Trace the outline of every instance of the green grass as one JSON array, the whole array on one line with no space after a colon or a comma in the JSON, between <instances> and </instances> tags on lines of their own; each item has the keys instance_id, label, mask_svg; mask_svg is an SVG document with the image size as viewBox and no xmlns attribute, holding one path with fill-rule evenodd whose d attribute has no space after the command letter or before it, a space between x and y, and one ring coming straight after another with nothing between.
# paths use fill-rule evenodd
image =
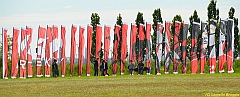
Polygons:
<instances>
[{"instance_id":1,"label":"green grass","mask_svg":"<svg viewBox=\"0 0 240 97\"><path fill-rule=\"evenodd\" d=\"M30 97L41 96L47 97L46 96L52 97L53 96L76 96L80 97L85 96L106 96L110 97L115 96L136 97L140 96L145 97L160 97L179 96L186 97L184 96L196 97L200 96L200 97L204 96L209 93L212 94L217 94L224 93L222 94L231 93L240 94L240 73L227 74L226 72L221 74L202 74L204 75L198 74L194 75L190 74L177 74L179 75L169 74L167 75L163 74L158 76L156 75L136 75L132 76L128 75L119 76L121 75L113 76L109 76L107 77L103 76L93 77L95 76L87 77L86 76L80 77L70 77L60 78L62 77L54 78L38 78L16 79L0 80L0 93L1 97L16 96L21 97L26 96Z\"/></svg>"}]
</instances>

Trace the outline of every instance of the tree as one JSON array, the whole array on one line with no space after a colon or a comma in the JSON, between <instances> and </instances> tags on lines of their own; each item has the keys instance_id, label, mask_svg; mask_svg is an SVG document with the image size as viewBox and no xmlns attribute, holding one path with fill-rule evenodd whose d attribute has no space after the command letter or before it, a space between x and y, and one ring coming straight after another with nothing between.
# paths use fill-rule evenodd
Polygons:
<instances>
[{"instance_id":1,"label":"tree","mask_svg":"<svg viewBox=\"0 0 240 97\"><path fill-rule=\"evenodd\" d=\"M229 16L229 19L233 19L234 21L234 58L237 58L239 54L240 49L239 36L240 38L238 31L239 33L238 22L238 18L236 18L234 17L235 9L232 7L231 7L228 13L229 14L228 18Z\"/></svg>"},{"instance_id":2,"label":"tree","mask_svg":"<svg viewBox=\"0 0 240 97\"><path fill-rule=\"evenodd\" d=\"M135 21L135 23L137 26L137 30L139 33L139 25L141 24L145 24L143 17L143 13L139 12L138 11L137 17ZM136 52L139 52L139 37L137 34L136 43ZM143 46L144 48L143 49L147 48L146 47L146 40L145 38ZM137 54L139 53L136 53L136 57L137 59L139 55ZM144 54L145 56L145 51L143 51L143 56ZM143 57L144 60L144 56ZM145 34L145 31L144 32Z\"/></svg>"},{"instance_id":3,"label":"tree","mask_svg":"<svg viewBox=\"0 0 240 97\"><path fill-rule=\"evenodd\" d=\"M182 19L181 15L178 15L174 16L174 17L172 21L171 28L171 36L172 34L170 44L172 44L170 48L172 50L171 54L172 52L172 56L173 58L174 50L174 40L173 40L175 32L175 26L174 28L175 21L183 22ZM180 32L179 36L182 36L183 30L182 32L182 27L180 28ZM179 43L182 43L182 37L177 38L179 39ZM181 48L180 51L181 53ZM179 44L179 46L180 46L180 45ZM181 57L181 56L180 55L180 57Z\"/></svg>"},{"instance_id":4,"label":"tree","mask_svg":"<svg viewBox=\"0 0 240 97\"><path fill-rule=\"evenodd\" d=\"M121 46L122 40L121 42L122 38L122 30L121 29L123 28L120 28L119 34L120 38L119 44L118 47L118 57L119 63L121 60ZM122 26L122 18L120 13L117 17L116 25Z\"/></svg>"},{"instance_id":5,"label":"tree","mask_svg":"<svg viewBox=\"0 0 240 97\"><path fill-rule=\"evenodd\" d=\"M92 46L91 50L92 48L91 53L91 61L93 62L95 57L96 45L96 26L100 24L100 16L96 13L92 13L91 18L91 24L93 27L92 42ZM101 51L100 57L103 58L103 51ZM102 47L102 42L101 45Z\"/></svg>"},{"instance_id":6,"label":"tree","mask_svg":"<svg viewBox=\"0 0 240 97\"><path fill-rule=\"evenodd\" d=\"M196 10L194 10L193 16L192 14L189 18L190 24L189 29L190 35L188 37L187 46L187 50L188 54L187 52L187 57L190 59L191 54L190 56L191 42L191 38L192 36L191 35L193 22L201 23L200 22L200 18L199 18ZM199 31L198 39L197 46L197 54L199 59L200 53L199 55L200 51L201 41L200 42L202 34L200 30Z\"/></svg>"},{"instance_id":7,"label":"tree","mask_svg":"<svg viewBox=\"0 0 240 97\"><path fill-rule=\"evenodd\" d=\"M160 8L156 8L158 9L155 9L152 15L153 17L153 22L152 27L154 32L152 36L151 35L152 39L152 52L155 52L156 50L156 42L157 32L157 28L156 30L157 23L163 23L161 15L161 11ZM153 58L156 59L156 54L154 53L152 53Z\"/></svg>"},{"instance_id":8,"label":"tree","mask_svg":"<svg viewBox=\"0 0 240 97\"><path fill-rule=\"evenodd\" d=\"M7 35L8 43L8 57L11 58L10 55L11 57L12 47L12 37L9 36L11 35ZM2 48L3 50L2 46L3 48L2 43L2 41L0 41L0 46L1 44L0 49L0 65L1 63L0 68L4 67L2 66L3 64L2 63L3 53ZM8 59L9 69L10 71L11 63L11 59ZM1 70L2 70L2 69L1 68Z\"/></svg>"}]
</instances>

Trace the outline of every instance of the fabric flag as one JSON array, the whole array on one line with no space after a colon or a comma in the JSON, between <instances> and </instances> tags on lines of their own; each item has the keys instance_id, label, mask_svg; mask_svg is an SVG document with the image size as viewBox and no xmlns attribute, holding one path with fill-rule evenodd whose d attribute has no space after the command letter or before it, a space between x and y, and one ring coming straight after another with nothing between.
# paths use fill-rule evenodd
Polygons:
<instances>
[{"instance_id":1,"label":"fabric flag","mask_svg":"<svg viewBox=\"0 0 240 97\"><path fill-rule=\"evenodd\" d=\"M225 20L221 20L220 18L220 35L219 39L220 37L219 42L219 73L223 73L224 71L224 65L226 62L226 45L227 47L226 42L226 25L227 21Z\"/></svg>"},{"instance_id":2,"label":"fabric flag","mask_svg":"<svg viewBox=\"0 0 240 97\"><path fill-rule=\"evenodd\" d=\"M27 61L28 73L28 77L33 77L33 73L32 58L31 46L32 38L32 28L30 27L26 27L27 31L27 57L28 63Z\"/></svg>"},{"instance_id":3,"label":"fabric flag","mask_svg":"<svg viewBox=\"0 0 240 97\"><path fill-rule=\"evenodd\" d=\"M93 27L90 25L88 25L87 28L87 65L86 66L87 70L86 68L87 72L87 76L90 76L91 71L90 70L90 63L91 53L92 39Z\"/></svg>"},{"instance_id":4,"label":"fabric flag","mask_svg":"<svg viewBox=\"0 0 240 97\"><path fill-rule=\"evenodd\" d=\"M42 77L43 76L42 73L42 59L41 61L42 55L42 50L45 38L46 29L42 27L39 26L39 27L38 31L39 29L38 35L37 50L37 61L36 76L38 77Z\"/></svg>"},{"instance_id":5,"label":"fabric flag","mask_svg":"<svg viewBox=\"0 0 240 97\"><path fill-rule=\"evenodd\" d=\"M201 45L200 50L201 48L200 55L200 74L204 74L204 70L206 63L207 50L208 40L208 36L207 27L208 23L206 22L201 22L201 28L202 34Z\"/></svg>"},{"instance_id":6,"label":"fabric flag","mask_svg":"<svg viewBox=\"0 0 240 97\"><path fill-rule=\"evenodd\" d=\"M11 78L16 78L18 74L18 39L20 32L18 29L14 28L13 27L13 32L12 47L12 63L11 74Z\"/></svg>"},{"instance_id":7,"label":"fabric flag","mask_svg":"<svg viewBox=\"0 0 240 97\"><path fill-rule=\"evenodd\" d=\"M178 67L181 53L180 50L179 38L181 25L181 22L177 21L175 21L174 28L175 26L174 40L174 52L173 67L173 74L178 74Z\"/></svg>"},{"instance_id":8,"label":"fabric flag","mask_svg":"<svg viewBox=\"0 0 240 97\"><path fill-rule=\"evenodd\" d=\"M53 61L54 59L58 61L58 47L59 49L58 44L58 27L53 25L53 29L52 38L52 57Z\"/></svg>"},{"instance_id":9,"label":"fabric flag","mask_svg":"<svg viewBox=\"0 0 240 97\"><path fill-rule=\"evenodd\" d=\"M52 27L48 27L47 25L46 39L45 55L45 77L50 77L50 71L51 69L50 68L51 64L50 66L51 62L51 58L50 55L51 51L50 47L51 49L51 44L53 40L52 37Z\"/></svg>"},{"instance_id":10,"label":"fabric flag","mask_svg":"<svg viewBox=\"0 0 240 97\"><path fill-rule=\"evenodd\" d=\"M143 46L145 37L144 32L144 25L142 24L140 24L139 27L138 31L139 29L139 48L138 53L139 51L138 58L138 62L144 61L143 60L143 53L144 47Z\"/></svg>"},{"instance_id":11,"label":"fabric flag","mask_svg":"<svg viewBox=\"0 0 240 97\"><path fill-rule=\"evenodd\" d=\"M7 33L7 29L3 29L2 27L2 40L3 38L2 46L3 54L2 61L3 63L2 62L3 66L3 79L8 79L8 44Z\"/></svg>"},{"instance_id":12,"label":"fabric flag","mask_svg":"<svg viewBox=\"0 0 240 97\"><path fill-rule=\"evenodd\" d=\"M71 44L70 57L70 76L72 76L74 64L75 57L76 51L76 43L75 36L77 28L76 26L72 25L71 34Z\"/></svg>"},{"instance_id":13,"label":"fabric flag","mask_svg":"<svg viewBox=\"0 0 240 97\"><path fill-rule=\"evenodd\" d=\"M233 58L234 44L234 20L232 19L228 19L227 24L227 61L228 73L233 73L234 72L233 67Z\"/></svg>"},{"instance_id":14,"label":"fabric flag","mask_svg":"<svg viewBox=\"0 0 240 97\"><path fill-rule=\"evenodd\" d=\"M116 76L117 67L118 53L118 47L120 39L119 33L121 26L117 25L115 25L114 34L114 38L113 43L114 41L113 54L113 68L112 73L113 71L113 76Z\"/></svg>"},{"instance_id":15,"label":"fabric flag","mask_svg":"<svg viewBox=\"0 0 240 97\"><path fill-rule=\"evenodd\" d=\"M109 52L110 46L110 31L111 27L110 26L106 26L105 24L104 29L104 58L106 59L104 59L107 63L108 61Z\"/></svg>"},{"instance_id":16,"label":"fabric flag","mask_svg":"<svg viewBox=\"0 0 240 97\"><path fill-rule=\"evenodd\" d=\"M162 46L163 42L163 31L164 29L163 24L159 23L157 23L156 29L157 33L156 42L156 63L155 61L156 67L156 71L157 75L158 75L162 74L160 72L161 63L162 55L162 51L163 47L162 49L163 44Z\"/></svg>"},{"instance_id":17,"label":"fabric flag","mask_svg":"<svg viewBox=\"0 0 240 97\"><path fill-rule=\"evenodd\" d=\"M151 66L151 60L150 62L151 58L151 49L152 45L151 38L151 23L146 23L146 41L147 39L146 48L146 63L147 71L146 71L148 76L149 75L150 75L151 68L150 64Z\"/></svg>"},{"instance_id":18,"label":"fabric flag","mask_svg":"<svg viewBox=\"0 0 240 97\"><path fill-rule=\"evenodd\" d=\"M102 37L102 29L101 25L97 25L96 30L96 50L95 54L96 58L100 59L98 61L98 69L100 69L100 63L101 55L100 57L101 53L101 45L102 41L101 43Z\"/></svg>"},{"instance_id":19,"label":"fabric flag","mask_svg":"<svg viewBox=\"0 0 240 97\"><path fill-rule=\"evenodd\" d=\"M66 30L64 26L61 26L61 41L60 48L61 54L60 52L61 58L60 57L61 67L61 73L62 77L65 77L66 69L66 57L65 53L66 47L66 40L65 36L66 34Z\"/></svg>"},{"instance_id":20,"label":"fabric flag","mask_svg":"<svg viewBox=\"0 0 240 97\"><path fill-rule=\"evenodd\" d=\"M215 42L215 36L216 24L216 20L210 20L210 26L209 41L209 48L208 46L209 50L209 54L210 52L209 56L209 60L210 70L210 74L211 74L215 73L216 65L216 57Z\"/></svg>"},{"instance_id":21,"label":"fabric flag","mask_svg":"<svg viewBox=\"0 0 240 97\"><path fill-rule=\"evenodd\" d=\"M84 48L84 31L85 29L84 28L80 26L79 29L79 44L78 53L79 51L78 56L78 75L81 76L82 74L82 68L84 57L83 58Z\"/></svg>"},{"instance_id":22,"label":"fabric flag","mask_svg":"<svg viewBox=\"0 0 240 97\"><path fill-rule=\"evenodd\" d=\"M122 75L123 75L125 70L125 65L127 50L127 33L128 25L124 23L122 25L122 42L121 46L122 44L121 49L121 72L120 70L121 74Z\"/></svg>"},{"instance_id":23,"label":"fabric flag","mask_svg":"<svg viewBox=\"0 0 240 97\"><path fill-rule=\"evenodd\" d=\"M20 51L20 78L24 78L25 80L26 76L26 58L27 54L26 56L27 52L27 46L26 41L27 43L26 33L26 29L25 28L21 28L21 36Z\"/></svg>"},{"instance_id":24,"label":"fabric flag","mask_svg":"<svg viewBox=\"0 0 240 97\"><path fill-rule=\"evenodd\" d=\"M182 42L182 73L185 74L187 73L187 67L186 60L187 52L186 47L187 49L187 43L188 29L188 24L185 24L185 23L181 26L183 27Z\"/></svg>"},{"instance_id":25,"label":"fabric flag","mask_svg":"<svg viewBox=\"0 0 240 97\"><path fill-rule=\"evenodd\" d=\"M130 56L129 54L130 58L129 56L130 60L132 60L132 64L135 64L136 62L135 63L136 59L136 41L137 29L137 25L135 24L131 24L131 31L130 36L131 34L130 39Z\"/></svg>"},{"instance_id":26,"label":"fabric flag","mask_svg":"<svg viewBox=\"0 0 240 97\"><path fill-rule=\"evenodd\" d=\"M164 72L165 74L169 74L169 70L170 58L170 51L171 43L170 45L171 37L171 31L170 33L171 29L171 22L165 22L165 29L166 27L165 34L165 52L164 67Z\"/></svg>"},{"instance_id":27,"label":"fabric flag","mask_svg":"<svg viewBox=\"0 0 240 97\"><path fill-rule=\"evenodd\" d=\"M193 22L192 29L192 33L191 37L192 35L191 48L191 72L192 74L196 74L198 69L198 64L197 49L197 43L199 28L200 27L199 23L195 22Z\"/></svg>"}]
</instances>

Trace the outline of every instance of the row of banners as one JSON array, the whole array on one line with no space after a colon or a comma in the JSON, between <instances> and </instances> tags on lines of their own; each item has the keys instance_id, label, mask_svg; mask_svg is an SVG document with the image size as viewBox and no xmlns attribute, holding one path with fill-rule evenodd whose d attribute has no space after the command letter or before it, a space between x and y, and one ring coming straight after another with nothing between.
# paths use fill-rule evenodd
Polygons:
<instances>
[{"instance_id":1,"label":"row of banners","mask_svg":"<svg viewBox=\"0 0 240 97\"><path fill-rule=\"evenodd\" d=\"M186 51L188 31L189 25L176 21L175 20L174 27L175 31L173 37L173 55L171 52L171 22L165 22L165 26L159 22L156 27L157 31L156 42L156 59L155 63L157 74L160 74L161 63L162 59L162 53L164 48L164 73L167 74L169 73L169 65L171 61L171 54L173 57L173 73L176 74L178 73L178 67L181 62L182 66L182 72L184 75L187 71L186 57L187 53ZM45 28L39 26L38 31L37 49L36 76L38 77L42 77L42 50L44 42L46 42L45 49L45 67L44 71L45 77L50 77L50 73L51 61L58 60L58 51L60 56L61 74L64 78L66 71L66 57L65 53L66 41L65 34L66 36L66 30L64 26L61 26L61 41L60 50L58 50L57 42L58 36L58 27L54 26ZM215 73L216 67L216 58L215 39L216 21L211 19L209 26L209 34L207 31L208 23L203 22L199 23L193 22L191 34L191 73L196 75L198 68L197 45L199 30L201 26L202 39L198 41L201 41L200 62L200 73L203 74L204 72L204 67L206 63L206 56L209 56L210 73ZM20 56L20 61L18 61L18 47L19 49L18 39L20 32L20 30L13 28L12 53L12 57L11 78L16 78L18 74L18 64L20 64L20 78L33 77L33 71L31 49L30 45L32 41L32 27L21 28ZM146 46L146 60L147 74L150 74L151 52L152 43L151 34L151 23L146 23L145 27L142 23L138 26L134 24L131 24L130 37L130 43L129 60L132 60L133 64L135 64L143 61L144 39L147 39ZM232 66L233 62L234 40L234 23L232 19L226 20L220 20L220 28L219 51L219 72L224 72L224 64L227 63L227 67L228 73L233 73L233 69ZM121 58L120 67L121 74L125 74L124 73L127 51L127 33L128 25L124 23L121 26L117 24L114 28L114 39L112 65L113 66L112 70L113 75L116 75L117 71L118 49L118 45L121 45ZM79 29L79 48L76 48L76 44L75 35L77 31L77 27L72 24L71 31L71 42L70 65L70 75L72 75L73 71L75 55L77 49L79 53L78 56L78 76L82 75L83 57L85 41L84 37L84 33L85 29L80 26ZM7 63L8 57L8 49L7 30L2 28L3 32L3 78L8 78L8 67ZM86 73L89 77L91 73L90 66L91 62L90 61L91 52L93 27L91 25L87 25L87 56ZM109 50L110 40L110 26L104 26L104 60L108 61ZM101 47L102 28L99 24L96 27L96 48L95 57L100 59ZM139 37L139 41L138 58L136 58L136 39L137 35ZM163 43L163 33L165 29L165 40ZM181 27L183 30L182 36L180 36L180 31ZM120 29L122 33L122 38L120 41ZM182 38L182 43L179 42L179 38ZM50 49L50 47L52 43L52 53ZM100 69L100 60L98 60L99 66ZM50 52L52 55L51 57Z\"/></svg>"}]
</instances>

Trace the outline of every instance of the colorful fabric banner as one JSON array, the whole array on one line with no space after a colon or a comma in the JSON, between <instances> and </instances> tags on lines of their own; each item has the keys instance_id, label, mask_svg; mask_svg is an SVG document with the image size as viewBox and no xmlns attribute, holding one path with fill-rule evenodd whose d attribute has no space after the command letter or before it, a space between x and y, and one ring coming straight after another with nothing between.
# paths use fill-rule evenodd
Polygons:
<instances>
[{"instance_id":1,"label":"colorful fabric banner","mask_svg":"<svg viewBox=\"0 0 240 97\"><path fill-rule=\"evenodd\" d=\"M61 26L61 40L60 49L61 59L60 57L61 61L60 59L61 65L61 73L62 77L65 77L66 71L66 57L65 53L66 47L66 40L65 36L66 34L66 30L64 26Z\"/></svg>"},{"instance_id":2,"label":"colorful fabric banner","mask_svg":"<svg viewBox=\"0 0 240 97\"><path fill-rule=\"evenodd\" d=\"M41 60L42 56L42 50L45 39L45 37L46 29L44 28L39 26L38 32L38 36L37 49L37 58L36 73L37 78L38 77L42 77L43 76L42 73L42 58Z\"/></svg>"},{"instance_id":3,"label":"colorful fabric banner","mask_svg":"<svg viewBox=\"0 0 240 97\"><path fill-rule=\"evenodd\" d=\"M138 31L139 35L139 47L138 54L139 52L138 57L138 62L141 63L139 62L143 61L143 53L144 47L143 46L145 37L144 30L144 25L142 24L140 24L138 29L139 33Z\"/></svg>"},{"instance_id":4,"label":"colorful fabric banner","mask_svg":"<svg viewBox=\"0 0 240 97\"><path fill-rule=\"evenodd\" d=\"M216 24L216 20L210 20L210 26L209 41L209 47L208 47L210 55L209 53L209 60L210 70L210 74L211 74L215 73L216 65L216 57L215 42L215 36Z\"/></svg>"},{"instance_id":5,"label":"colorful fabric banner","mask_svg":"<svg viewBox=\"0 0 240 97\"><path fill-rule=\"evenodd\" d=\"M198 64L197 49L197 42L199 30L200 24L196 22L193 22L192 27L192 32L190 33L192 33L191 37L192 35L191 48L191 55L190 53L191 57L191 72L192 74L196 74L198 69Z\"/></svg>"},{"instance_id":6,"label":"colorful fabric banner","mask_svg":"<svg viewBox=\"0 0 240 97\"><path fill-rule=\"evenodd\" d=\"M16 78L18 74L18 39L20 32L18 29L14 28L13 27L13 32L12 47L12 63L11 74L11 78Z\"/></svg>"},{"instance_id":7,"label":"colorful fabric banner","mask_svg":"<svg viewBox=\"0 0 240 97\"><path fill-rule=\"evenodd\" d=\"M30 27L26 27L27 31L27 60L28 60L27 64L28 72L28 77L33 77L33 73L32 58L31 46L32 38L32 28Z\"/></svg>"},{"instance_id":8,"label":"colorful fabric banner","mask_svg":"<svg viewBox=\"0 0 240 97\"><path fill-rule=\"evenodd\" d=\"M27 54L26 56L27 52L27 45L26 41L27 43L26 32L27 32L25 28L21 28L21 36L20 51L20 78L24 78L25 80L26 76L26 58Z\"/></svg>"},{"instance_id":9,"label":"colorful fabric banner","mask_svg":"<svg viewBox=\"0 0 240 97\"><path fill-rule=\"evenodd\" d=\"M121 72L120 70L121 74L122 75L123 75L125 70L125 65L127 50L127 35L128 25L124 23L122 25L122 42L121 46L122 44L121 49Z\"/></svg>"},{"instance_id":10,"label":"colorful fabric banner","mask_svg":"<svg viewBox=\"0 0 240 97\"><path fill-rule=\"evenodd\" d=\"M79 29L79 41L78 56L78 76L81 76L82 74L82 69L84 57L83 58L84 50L84 41L85 43L84 38L84 31L85 29L84 28L80 26Z\"/></svg>"},{"instance_id":11,"label":"colorful fabric banner","mask_svg":"<svg viewBox=\"0 0 240 97\"><path fill-rule=\"evenodd\" d=\"M165 29L166 27L165 34L165 52L164 67L164 72L165 74L169 74L169 70L170 60L170 51L171 43L170 45L171 37L171 31L170 33L171 29L171 22L165 22Z\"/></svg>"},{"instance_id":12,"label":"colorful fabric banner","mask_svg":"<svg viewBox=\"0 0 240 97\"><path fill-rule=\"evenodd\" d=\"M8 42L7 33L7 29L3 29L2 27L2 40L3 38L2 45L2 50L3 52L2 61L3 69L2 67L3 73L3 79L8 79Z\"/></svg>"},{"instance_id":13,"label":"colorful fabric banner","mask_svg":"<svg viewBox=\"0 0 240 97\"><path fill-rule=\"evenodd\" d=\"M53 29L52 38L52 57L53 61L54 59L58 61L58 48L59 50L58 43L58 27L53 25Z\"/></svg>"},{"instance_id":14,"label":"colorful fabric banner","mask_svg":"<svg viewBox=\"0 0 240 97\"><path fill-rule=\"evenodd\" d=\"M87 65L86 66L87 70L86 68L87 72L87 76L90 76L91 70L90 71L91 66L90 68L91 64L90 63L91 53L92 39L93 27L90 25L88 25L87 28Z\"/></svg>"},{"instance_id":15,"label":"colorful fabric banner","mask_svg":"<svg viewBox=\"0 0 240 97\"><path fill-rule=\"evenodd\" d=\"M70 76L72 76L73 71L74 63L76 52L76 43L75 36L77 28L75 25L72 25L71 30L71 44L70 57Z\"/></svg>"},{"instance_id":16,"label":"colorful fabric banner","mask_svg":"<svg viewBox=\"0 0 240 97\"><path fill-rule=\"evenodd\" d=\"M110 31L111 27L110 26L106 26L105 24L104 29L104 59L107 63L108 61L109 52L110 46Z\"/></svg>"},{"instance_id":17,"label":"colorful fabric banner","mask_svg":"<svg viewBox=\"0 0 240 97\"><path fill-rule=\"evenodd\" d=\"M174 52L173 67L173 74L178 74L178 67L181 53L180 50L179 38L181 25L181 22L177 21L175 21L174 28L175 28L174 39Z\"/></svg>"},{"instance_id":18,"label":"colorful fabric banner","mask_svg":"<svg viewBox=\"0 0 240 97\"><path fill-rule=\"evenodd\" d=\"M53 39L52 38L52 27L48 27L47 25L46 39L45 55L45 77L50 77L50 72L51 68L50 70L51 64L51 58L50 55L51 51L50 47L51 49L51 44Z\"/></svg>"},{"instance_id":19,"label":"colorful fabric banner","mask_svg":"<svg viewBox=\"0 0 240 97\"><path fill-rule=\"evenodd\" d=\"M187 72L187 66L186 62L187 50L186 51L187 47L187 43L188 29L188 24L185 24L185 23L181 26L183 27L182 40L182 74L186 74Z\"/></svg>"},{"instance_id":20,"label":"colorful fabric banner","mask_svg":"<svg viewBox=\"0 0 240 97\"><path fill-rule=\"evenodd\" d=\"M219 43L219 73L223 73L224 71L224 65L226 62L226 48L227 50L226 45L227 47L226 42L226 33L227 35L226 30L226 25L227 21L225 20L220 20L220 28Z\"/></svg>"},{"instance_id":21,"label":"colorful fabric banner","mask_svg":"<svg viewBox=\"0 0 240 97\"><path fill-rule=\"evenodd\" d=\"M112 70L113 76L116 76L117 68L118 63L117 65L118 55L118 47L120 39L119 33L121 26L117 25L116 25L114 29L114 38L113 43L114 41L113 54L113 67L112 65L113 69Z\"/></svg>"},{"instance_id":22,"label":"colorful fabric banner","mask_svg":"<svg viewBox=\"0 0 240 97\"><path fill-rule=\"evenodd\" d=\"M95 57L98 58L98 71L100 68L100 66L101 54L102 49L101 51L101 45L102 41L101 43L102 37L102 29L101 25L97 25L96 28L96 48Z\"/></svg>"},{"instance_id":23,"label":"colorful fabric banner","mask_svg":"<svg viewBox=\"0 0 240 97\"><path fill-rule=\"evenodd\" d=\"M151 60L150 62L151 58L151 49L152 45L151 38L151 23L146 23L146 41L147 39L146 48L146 63L147 71L146 72L148 76L151 72L150 73L151 69Z\"/></svg>"},{"instance_id":24,"label":"colorful fabric banner","mask_svg":"<svg viewBox=\"0 0 240 97\"><path fill-rule=\"evenodd\" d=\"M233 58L234 54L233 56L234 48L234 20L232 19L228 19L227 24L227 68L228 66L227 70L228 68L228 73L233 73L234 72L233 67Z\"/></svg>"},{"instance_id":25,"label":"colorful fabric banner","mask_svg":"<svg viewBox=\"0 0 240 97\"><path fill-rule=\"evenodd\" d=\"M200 74L204 74L205 73L204 70L206 63L207 50L208 42L208 36L207 27L208 23L206 22L201 22L201 28L202 34L201 45L200 49L201 47L200 56Z\"/></svg>"},{"instance_id":26,"label":"colorful fabric banner","mask_svg":"<svg viewBox=\"0 0 240 97\"><path fill-rule=\"evenodd\" d=\"M156 42L156 63L155 61L156 67L156 71L157 75L158 75L162 74L160 72L161 65L162 57L163 41L163 31L164 29L163 24L159 23L157 23L156 29L157 33Z\"/></svg>"},{"instance_id":27,"label":"colorful fabric banner","mask_svg":"<svg viewBox=\"0 0 240 97\"><path fill-rule=\"evenodd\" d=\"M136 62L136 41L137 29L137 25L135 24L131 24L131 28L130 39L130 52L129 57L130 55L129 60L132 60L132 64L135 64Z\"/></svg>"}]
</instances>

